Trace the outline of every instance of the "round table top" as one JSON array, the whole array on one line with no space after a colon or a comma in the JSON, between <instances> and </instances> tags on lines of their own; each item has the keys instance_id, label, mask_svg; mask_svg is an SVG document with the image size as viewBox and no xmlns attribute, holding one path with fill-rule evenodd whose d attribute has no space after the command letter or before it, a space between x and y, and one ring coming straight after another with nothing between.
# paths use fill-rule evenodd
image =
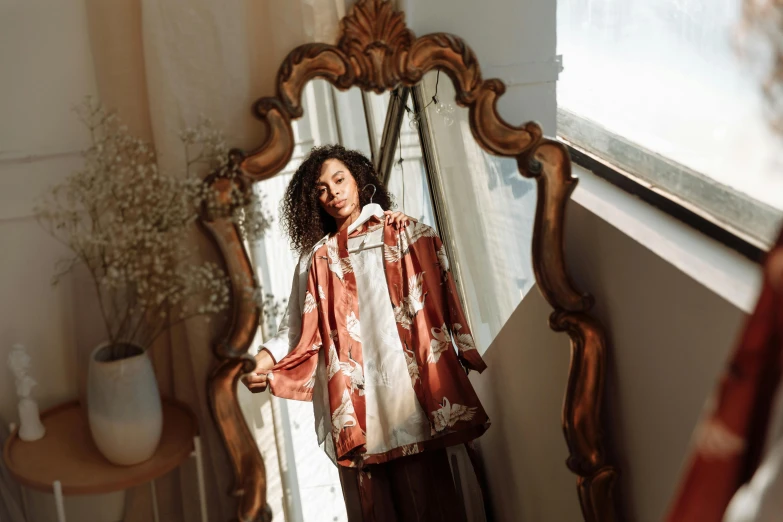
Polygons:
<instances>
[{"instance_id":1,"label":"round table top","mask_svg":"<svg viewBox=\"0 0 783 522\"><path fill-rule=\"evenodd\" d=\"M191 410L183 403L163 398L163 429L160 443L152 458L140 464L131 466L118 466L111 463L99 452L91 437L86 412L76 400L49 409L41 414L41 420L46 429L44 437L36 441L22 441L15 430L6 442L3 454L6 465L12 476L23 485L34 489L51 492L55 481L60 480L63 495L101 494L118 491L142 484L166 474L176 468L190 456L194 448L194 438L197 434L197 422Z\"/></svg>"}]
</instances>

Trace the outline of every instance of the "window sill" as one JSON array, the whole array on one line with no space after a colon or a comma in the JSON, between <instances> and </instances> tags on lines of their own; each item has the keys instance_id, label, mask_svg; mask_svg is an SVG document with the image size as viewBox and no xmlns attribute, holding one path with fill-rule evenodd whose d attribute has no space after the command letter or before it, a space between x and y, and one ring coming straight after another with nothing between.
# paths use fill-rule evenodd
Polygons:
<instances>
[{"instance_id":1,"label":"window sill","mask_svg":"<svg viewBox=\"0 0 783 522\"><path fill-rule=\"evenodd\" d=\"M777 238L779 226L783 220L783 211L761 202L731 187L702 174L612 132L598 124L562 108L558 108L558 132L561 140L568 145L573 161L592 171L599 176L686 223L708 236L759 262Z\"/></svg>"},{"instance_id":2,"label":"window sill","mask_svg":"<svg viewBox=\"0 0 783 522\"><path fill-rule=\"evenodd\" d=\"M572 200L636 241L698 282L746 313L753 311L761 286L761 269L760 265L666 213L641 200L579 165L573 163L573 172L580 180L572 196Z\"/></svg>"}]
</instances>

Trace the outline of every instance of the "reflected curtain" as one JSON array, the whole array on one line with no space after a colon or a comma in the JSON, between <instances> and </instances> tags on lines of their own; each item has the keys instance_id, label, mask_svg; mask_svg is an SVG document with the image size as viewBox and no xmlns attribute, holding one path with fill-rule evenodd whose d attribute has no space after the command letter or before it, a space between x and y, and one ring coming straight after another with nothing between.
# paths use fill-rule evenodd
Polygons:
<instances>
[{"instance_id":1,"label":"reflected curtain","mask_svg":"<svg viewBox=\"0 0 783 522\"><path fill-rule=\"evenodd\" d=\"M209 118L226 133L230 146L249 147L260 142L261 125L252 118L250 108L255 98L275 94L275 75L281 62L293 47L311 41L334 41L345 6L343 0L226 0L222 2L203 0L86 0L91 45L100 100L109 108L115 109L134 134L151 142L157 151L161 171L176 175L184 173L184 150L178 135L183 128L196 124L201 115ZM162 393L188 403L198 417L203 446L209 520L230 520L235 514L234 500L227 494L233 485L232 471L209 411L206 380L213 364L212 341L223 325L195 319L161 337L151 351ZM193 462L155 483L162 521L199 520L195 468ZM130 492L126 499L126 521L149 521L152 507L150 489L146 485ZM90 349L98 343L100 334L84 333L79 340L80 360L86 361ZM218 259L210 242L198 232L193 237L205 259Z\"/></svg>"}]
</instances>

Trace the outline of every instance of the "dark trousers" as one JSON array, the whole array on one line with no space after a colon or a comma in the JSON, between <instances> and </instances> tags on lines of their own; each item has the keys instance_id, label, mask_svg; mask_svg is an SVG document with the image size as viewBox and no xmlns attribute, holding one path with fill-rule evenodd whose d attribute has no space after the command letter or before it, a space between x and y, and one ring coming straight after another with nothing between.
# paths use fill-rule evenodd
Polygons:
<instances>
[{"instance_id":1,"label":"dark trousers","mask_svg":"<svg viewBox=\"0 0 783 522\"><path fill-rule=\"evenodd\" d=\"M386 463L368 466L362 471L355 468L339 467L340 476L349 522L467 522L463 502L456 490L446 450L440 449L395 459Z\"/></svg>"}]
</instances>

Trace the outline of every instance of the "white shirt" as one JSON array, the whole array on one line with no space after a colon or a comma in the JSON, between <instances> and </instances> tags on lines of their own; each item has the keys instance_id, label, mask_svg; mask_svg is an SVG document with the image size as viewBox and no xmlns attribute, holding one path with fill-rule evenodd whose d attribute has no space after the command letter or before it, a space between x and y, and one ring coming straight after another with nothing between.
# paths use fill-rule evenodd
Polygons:
<instances>
[{"instance_id":1,"label":"white shirt","mask_svg":"<svg viewBox=\"0 0 783 522\"><path fill-rule=\"evenodd\" d=\"M383 227L366 234L348 238L349 251L358 250L349 254L356 279L360 316L366 411L366 450L368 455L380 454L402 446L431 439L430 423L417 398L412 384L390 300L384 269L382 248L362 248L362 244L377 245L383 242ZM297 346L301 331L301 319L304 308L308 274L313 252L323 244L323 240L316 245L308 256L301 257L294 276L287 310L276 336L262 345L278 362ZM331 433L331 422L324 360L320 353L313 398L316 431L319 443L334 462L335 456L333 441L327 435Z\"/></svg>"}]
</instances>

